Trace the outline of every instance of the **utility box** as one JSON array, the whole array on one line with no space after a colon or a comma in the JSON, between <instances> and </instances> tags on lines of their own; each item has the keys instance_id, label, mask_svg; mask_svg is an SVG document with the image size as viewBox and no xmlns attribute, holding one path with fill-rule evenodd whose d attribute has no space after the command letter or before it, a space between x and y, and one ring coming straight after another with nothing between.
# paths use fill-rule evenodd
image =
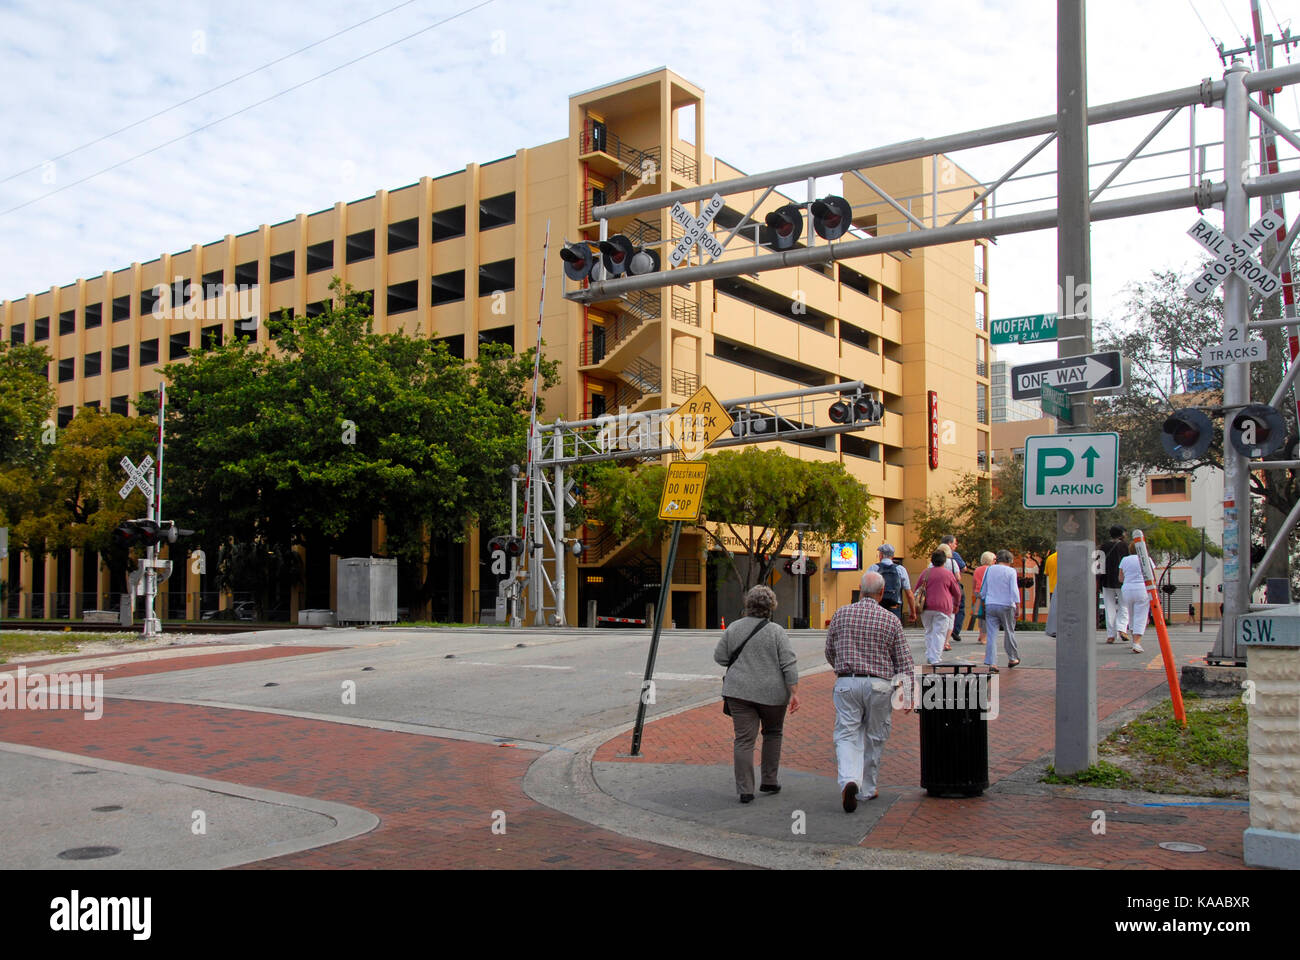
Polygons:
<instances>
[{"instance_id":1,"label":"utility box","mask_svg":"<svg viewBox=\"0 0 1300 960\"><path fill-rule=\"evenodd\" d=\"M340 558L337 563L337 623L392 623L397 621L397 560L376 558Z\"/></svg>"}]
</instances>

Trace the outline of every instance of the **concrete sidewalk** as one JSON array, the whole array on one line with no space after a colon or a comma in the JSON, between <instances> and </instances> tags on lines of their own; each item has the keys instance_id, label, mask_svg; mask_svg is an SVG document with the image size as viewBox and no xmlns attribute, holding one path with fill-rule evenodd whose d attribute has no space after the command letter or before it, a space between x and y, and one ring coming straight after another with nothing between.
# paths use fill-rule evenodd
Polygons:
<instances>
[{"instance_id":1,"label":"concrete sidewalk","mask_svg":"<svg viewBox=\"0 0 1300 960\"><path fill-rule=\"evenodd\" d=\"M440 711L411 712L411 677L429 678L450 705L475 706L489 677L529 677L536 703L589 686L637 685L609 651L585 674L576 665L572 642L561 637L520 650L510 638L491 637L502 650L491 652L471 633L399 643L358 633L316 636L267 648L254 636L238 649L196 649L94 663L107 679L108 707L96 722L69 711L0 710L0 767L8 813L0 822L6 867L45 865L72 845L118 845L122 853L95 862L96 867L243 864L256 868L629 868L838 867L976 869L1091 867L1240 869L1246 805L1045 786L1037 781L1052 746L1055 677L1049 643L1030 644L1022 667L1000 673L1000 716L989 724L991 789L981 798L929 799L919 787L918 718L898 713L881 770L881 797L848 816L840 809L831 746L833 676L822 666L804 670L801 711L787 721L780 794L738 805L731 778L731 721L721 714L713 678L683 674L678 686L706 694L651 719L640 759L628 759L630 716L603 705L562 704L578 720L561 740L517 740L491 725L452 730ZM1145 657L1100 645L1097 701L1104 731L1165 694L1154 641ZM373 677L370 714L339 707L338 682L347 677ZM212 816L204 850L188 830L191 811L206 805ZM690 669L713 648L710 634L687 640L702 651L668 669ZM473 659L501 663L498 672L445 656L449 646ZM1169 840L1202 845L1205 852L1182 853L1158 847ZM1106 834L1093 834L1096 810L1106 814ZM952 656L976 660L974 644L965 643ZM529 713L524 704L507 699L504 712ZM1179 644L1179 661L1194 659L1193 646ZM601 723L619 726L575 736ZM77 776L79 768L100 770L100 776Z\"/></svg>"},{"instance_id":2,"label":"concrete sidewalk","mask_svg":"<svg viewBox=\"0 0 1300 960\"><path fill-rule=\"evenodd\" d=\"M1241 837L1250 820L1246 802L1047 785L1039 783L1053 740L1055 671L1047 669L1004 669L1000 675L1000 716L988 723L990 788L981 798L931 798L920 788L919 719L914 713L897 711L880 770L880 797L847 816L840 807L832 741L834 676L828 671L804 676L800 687L801 711L787 718L783 743L781 793L738 804L731 770L732 728L716 701L655 721L646 728L641 759L629 758L630 733L586 745L585 758L595 788L612 799L657 818L670 818L684 834L699 839L702 830L748 839L751 850L764 849L758 861L712 846L689 848L771 865L785 848L791 865L803 865L810 859L800 846L817 850L811 861L824 859L827 845L871 851L941 855L949 866L1028 865L1136 869L1243 869ZM1103 734L1165 695L1161 671L1098 671L1098 709ZM529 779L530 789L555 801L554 780L577 777L570 763L566 773ZM1159 847L1166 841L1205 846L1205 852L1187 853ZM1105 815L1105 834L1093 833L1099 810ZM575 805L567 812L584 816Z\"/></svg>"}]
</instances>

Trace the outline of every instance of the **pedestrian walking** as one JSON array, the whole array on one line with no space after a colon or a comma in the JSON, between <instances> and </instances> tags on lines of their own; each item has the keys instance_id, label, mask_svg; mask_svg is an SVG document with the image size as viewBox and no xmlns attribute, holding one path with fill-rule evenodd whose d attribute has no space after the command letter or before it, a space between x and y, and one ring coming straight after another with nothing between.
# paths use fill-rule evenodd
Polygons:
<instances>
[{"instance_id":1,"label":"pedestrian walking","mask_svg":"<svg viewBox=\"0 0 1300 960\"><path fill-rule=\"evenodd\" d=\"M907 569L894 561L895 549L889 543L882 543L877 549L878 561L867 570L880 573L886 585L880 603L881 607L893 613L902 620L905 603L909 622L917 619L918 613Z\"/></svg>"},{"instance_id":2,"label":"pedestrian walking","mask_svg":"<svg viewBox=\"0 0 1300 960\"><path fill-rule=\"evenodd\" d=\"M961 642L960 633L965 612L966 606L962 576L967 565L957 548L958 542L956 536L951 534L941 537L941 543L950 548L951 556L948 568L955 575L962 597L955 614L952 627L948 638L950 642Z\"/></svg>"},{"instance_id":3,"label":"pedestrian walking","mask_svg":"<svg viewBox=\"0 0 1300 960\"><path fill-rule=\"evenodd\" d=\"M1045 636L1055 639L1056 635L1056 607L1055 598L1057 578L1057 551L1053 550L1044 561L1043 571L1047 580L1048 602L1048 613L1045 628Z\"/></svg>"},{"instance_id":4,"label":"pedestrian walking","mask_svg":"<svg viewBox=\"0 0 1300 960\"><path fill-rule=\"evenodd\" d=\"M948 566L950 556L943 548L935 550L931 557L931 566L918 576L916 595L925 632L926 654L927 663L934 664L942 662L942 651L952 649L946 642L962 594L956 576Z\"/></svg>"},{"instance_id":5,"label":"pedestrian walking","mask_svg":"<svg viewBox=\"0 0 1300 960\"><path fill-rule=\"evenodd\" d=\"M723 683L724 710L732 717L734 729L733 757L736 787L741 804L754 800L754 747L761 726L762 738L760 792L772 794L780 792L778 774L786 712L795 713L799 708L797 659L784 629L770 620L776 605L775 593L768 586L757 585L745 595L743 617L728 625L715 650L714 661L728 668Z\"/></svg>"},{"instance_id":6,"label":"pedestrian walking","mask_svg":"<svg viewBox=\"0 0 1300 960\"><path fill-rule=\"evenodd\" d=\"M856 810L859 796L868 801L877 797L877 777L881 755L892 725L892 695L896 679L904 682L909 696L914 683L914 666L899 619L878 605L886 587L881 573L870 569L862 574L859 601L836 610L826 634L825 657L837 675L832 696L836 712L834 739L842 806L847 814Z\"/></svg>"},{"instance_id":7,"label":"pedestrian walking","mask_svg":"<svg viewBox=\"0 0 1300 960\"><path fill-rule=\"evenodd\" d=\"M1121 583L1121 599L1131 634L1133 653L1144 653L1141 640L1147 625L1150 608L1150 597L1146 588L1146 580L1142 565L1141 557L1137 553L1137 545L1135 541L1129 547L1130 553L1121 560L1119 575Z\"/></svg>"},{"instance_id":8,"label":"pedestrian walking","mask_svg":"<svg viewBox=\"0 0 1300 960\"><path fill-rule=\"evenodd\" d=\"M1131 638L1125 632L1129 624L1129 616L1120 596L1122 581L1119 574L1121 562L1128 553L1128 545L1124 539L1124 527L1115 524L1109 531L1110 539L1102 548L1105 564L1104 571L1099 577L1106 618L1106 642L1113 644L1118 634L1127 640Z\"/></svg>"},{"instance_id":9,"label":"pedestrian walking","mask_svg":"<svg viewBox=\"0 0 1300 960\"><path fill-rule=\"evenodd\" d=\"M979 558L979 564L973 572L974 619L978 624L978 642L982 645L986 643L987 621L984 602L981 596L982 581L987 570L996 563L996 555L991 551L984 551Z\"/></svg>"},{"instance_id":10,"label":"pedestrian walking","mask_svg":"<svg viewBox=\"0 0 1300 960\"><path fill-rule=\"evenodd\" d=\"M982 580L981 597L984 601L987 623L987 636L985 664L990 666L991 672L997 672L997 631L1002 630L1009 667L1014 668L1020 661L1015 634L1015 624L1018 617L1019 602L1018 579L1012 564L1013 557L1010 551L1004 549L997 552L995 564L988 568Z\"/></svg>"}]
</instances>

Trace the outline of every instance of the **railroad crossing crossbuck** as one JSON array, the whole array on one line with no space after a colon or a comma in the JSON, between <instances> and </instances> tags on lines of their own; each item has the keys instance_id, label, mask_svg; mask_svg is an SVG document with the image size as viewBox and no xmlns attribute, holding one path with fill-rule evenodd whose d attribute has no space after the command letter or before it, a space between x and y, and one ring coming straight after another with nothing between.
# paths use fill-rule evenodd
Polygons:
<instances>
[{"instance_id":1,"label":"railroad crossing crossbuck","mask_svg":"<svg viewBox=\"0 0 1300 960\"><path fill-rule=\"evenodd\" d=\"M1280 288L1281 280L1250 255L1257 247L1284 225L1284 221L1274 212L1265 213L1238 241L1232 241L1202 217L1187 233L1218 259L1208 265L1186 289L1185 293L1198 303L1205 301L1231 272L1236 271L1263 297L1269 297Z\"/></svg>"}]
</instances>

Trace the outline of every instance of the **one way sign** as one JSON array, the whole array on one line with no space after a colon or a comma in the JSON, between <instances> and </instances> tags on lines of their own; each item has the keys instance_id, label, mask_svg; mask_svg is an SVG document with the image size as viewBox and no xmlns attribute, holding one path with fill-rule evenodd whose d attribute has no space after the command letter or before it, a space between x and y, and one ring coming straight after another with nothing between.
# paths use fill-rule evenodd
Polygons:
<instances>
[{"instance_id":1,"label":"one way sign","mask_svg":"<svg viewBox=\"0 0 1300 960\"><path fill-rule=\"evenodd\" d=\"M1121 356L1117 351L1037 362L1012 368L1012 397L1018 400L1035 400L1040 398L1044 384L1072 393L1109 390L1123 386L1123 365Z\"/></svg>"}]
</instances>

